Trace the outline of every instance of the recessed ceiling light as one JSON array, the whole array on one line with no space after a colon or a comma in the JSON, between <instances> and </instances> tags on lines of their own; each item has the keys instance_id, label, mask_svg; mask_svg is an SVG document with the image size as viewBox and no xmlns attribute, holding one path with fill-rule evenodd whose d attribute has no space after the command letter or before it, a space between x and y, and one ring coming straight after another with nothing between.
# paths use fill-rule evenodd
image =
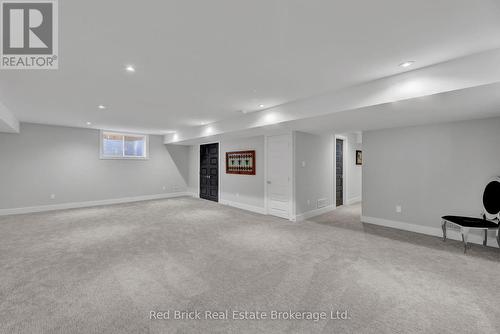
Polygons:
<instances>
[{"instance_id":1,"label":"recessed ceiling light","mask_svg":"<svg viewBox=\"0 0 500 334\"><path fill-rule=\"evenodd\" d=\"M127 72L131 72L131 73L135 72L135 67L131 65L127 65L125 69Z\"/></svg>"},{"instance_id":2,"label":"recessed ceiling light","mask_svg":"<svg viewBox=\"0 0 500 334\"><path fill-rule=\"evenodd\" d=\"M263 108L266 106L263 104L259 104L259 108Z\"/></svg>"},{"instance_id":3,"label":"recessed ceiling light","mask_svg":"<svg viewBox=\"0 0 500 334\"><path fill-rule=\"evenodd\" d=\"M86 122L86 126L87 125L89 126L93 124L90 122Z\"/></svg>"},{"instance_id":4,"label":"recessed ceiling light","mask_svg":"<svg viewBox=\"0 0 500 334\"><path fill-rule=\"evenodd\" d=\"M399 65L400 67L404 67L405 68L410 66L414 64L416 62L414 61L408 61L404 62Z\"/></svg>"},{"instance_id":5,"label":"recessed ceiling light","mask_svg":"<svg viewBox=\"0 0 500 334\"><path fill-rule=\"evenodd\" d=\"M98 109L104 110L105 108L106 110L106 106L101 104L102 105L98 105Z\"/></svg>"}]
</instances>

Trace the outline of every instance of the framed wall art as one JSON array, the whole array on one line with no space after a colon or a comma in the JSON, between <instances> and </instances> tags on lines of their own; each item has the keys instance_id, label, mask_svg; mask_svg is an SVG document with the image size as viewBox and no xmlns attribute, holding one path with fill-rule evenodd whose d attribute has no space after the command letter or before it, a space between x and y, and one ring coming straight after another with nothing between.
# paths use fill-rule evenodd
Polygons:
<instances>
[{"instance_id":1,"label":"framed wall art","mask_svg":"<svg viewBox=\"0 0 500 334\"><path fill-rule=\"evenodd\" d=\"M360 150L356 150L356 165L362 165L362 151Z\"/></svg>"},{"instance_id":2,"label":"framed wall art","mask_svg":"<svg viewBox=\"0 0 500 334\"><path fill-rule=\"evenodd\" d=\"M255 150L247 151L226 152L226 174L233 174L254 175L256 174L255 163Z\"/></svg>"}]
</instances>

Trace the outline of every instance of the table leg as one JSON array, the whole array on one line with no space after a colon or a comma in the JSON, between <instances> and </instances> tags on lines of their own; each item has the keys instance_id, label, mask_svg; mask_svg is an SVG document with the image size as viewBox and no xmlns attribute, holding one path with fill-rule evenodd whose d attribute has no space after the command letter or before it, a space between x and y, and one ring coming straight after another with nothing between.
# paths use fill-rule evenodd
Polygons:
<instances>
[{"instance_id":1,"label":"table leg","mask_svg":"<svg viewBox=\"0 0 500 334\"><path fill-rule=\"evenodd\" d=\"M500 224L498 230L497 228L496 236L497 242L500 248Z\"/></svg>"},{"instance_id":2,"label":"table leg","mask_svg":"<svg viewBox=\"0 0 500 334\"><path fill-rule=\"evenodd\" d=\"M443 239L443 241L446 241L446 231L447 233L446 226L446 221L443 220L442 223Z\"/></svg>"},{"instance_id":3,"label":"table leg","mask_svg":"<svg viewBox=\"0 0 500 334\"><path fill-rule=\"evenodd\" d=\"M464 245L464 255L466 252L468 243L467 245L467 242L469 229L465 228L463 228L462 231L462 238Z\"/></svg>"},{"instance_id":4,"label":"table leg","mask_svg":"<svg viewBox=\"0 0 500 334\"><path fill-rule=\"evenodd\" d=\"M488 235L488 231L486 228L484 231L484 235L483 246L486 246L487 244Z\"/></svg>"}]
</instances>

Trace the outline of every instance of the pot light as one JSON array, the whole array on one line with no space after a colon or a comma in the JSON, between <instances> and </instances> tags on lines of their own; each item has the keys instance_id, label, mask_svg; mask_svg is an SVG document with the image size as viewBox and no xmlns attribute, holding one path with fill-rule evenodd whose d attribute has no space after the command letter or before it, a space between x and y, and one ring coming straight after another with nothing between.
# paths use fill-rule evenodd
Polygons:
<instances>
[{"instance_id":1,"label":"pot light","mask_svg":"<svg viewBox=\"0 0 500 334\"><path fill-rule=\"evenodd\" d=\"M404 62L398 65L401 67L406 68L414 64L416 62L414 61L408 61Z\"/></svg>"},{"instance_id":2,"label":"pot light","mask_svg":"<svg viewBox=\"0 0 500 334\"><path fill-rule=\"evenodd\" d=\"M263 118L265 122L267 125L276 123L278 120L278 115L274 113L270 112L272 113L267 113Z\"/></svg>"},{"instance_id":3,"label":"pot light","mask_svg":"<svg viewBox=\"0 0 500 334\"><path fill-rule=\"evenodd\" d=\"M92 125L92 123L90 122L86 122L87 127L88 126Z\"/></svg>"},{"instance_id":4,"label":"pot light","mask_svg":"<svg viewBox=\"0 0 500 334\"><path fill-rule=\"evenodd\" d=\"M98 109L102 110L106 109L106 106L101 104L102 105L98 105Z\"/></svg>"},{"instance_id":5,"label":"pot light","mask_svg":"<svg viewBox=\"0 0 500 334\"><path fill-rule=\"evenodd\" d=\"M259 108L263 108L266 106L263 104L259 104Z\"/></svg>"},{"instance_id":6,"label":"pot light","mask_svg":"<svg viewBox=\"0 0 500 334\"><path fill-rule=\"evenodd\" d=\"M135 67L131 65L127 65L125 69L126 71L131 73L135 72Z\"/></svg>"}]
</instances>

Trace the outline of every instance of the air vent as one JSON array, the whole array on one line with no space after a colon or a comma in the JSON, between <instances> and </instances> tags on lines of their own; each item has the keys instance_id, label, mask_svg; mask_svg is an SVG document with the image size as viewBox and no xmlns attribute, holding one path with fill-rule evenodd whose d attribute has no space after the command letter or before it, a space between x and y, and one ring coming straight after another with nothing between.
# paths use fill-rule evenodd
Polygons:
<instances>
[{"instance_id":1,"label":"air vent","mask_svg":"<svg viewBox=\"0 0 500 334\"><path fill-rule=\"evenodd\" d=\"M317 208L322 208L327 206L328 204L328 199L324 198L322 199L318 199L317 202Z\"/></svg>"}]
</instances>

